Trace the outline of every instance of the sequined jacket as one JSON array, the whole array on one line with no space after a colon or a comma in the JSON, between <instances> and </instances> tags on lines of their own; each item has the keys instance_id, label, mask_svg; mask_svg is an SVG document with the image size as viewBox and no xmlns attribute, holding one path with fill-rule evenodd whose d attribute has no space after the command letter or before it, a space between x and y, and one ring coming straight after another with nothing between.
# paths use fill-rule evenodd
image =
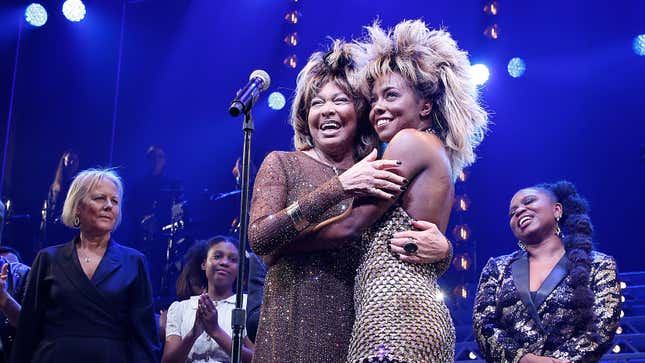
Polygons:
<instances>
[{"instance_id":1,"label":"sequined jacket","mask_svg":"<svg viewBox=\"0 0 645 363\"><path fill-rule=\"evenodd\" d=\"M482 272L475 300L473 320L476 337L483 357L489 362L517 362L528 353L576 362L596 362L609 348L620 318L620 292L616 264L612 257L598 252L591 252L592 265L590 277L590 284L595 297L593 308L595 319L593 325L596 335L591 331L578 331L572 323L575 311L572 301L573 288L567 270L568 261L566 256L561 259L546 279L533 300L530 295L529 288L528 259L525 252L518 251L512 254L489 259Z\"/></svg>"}]
</instances>

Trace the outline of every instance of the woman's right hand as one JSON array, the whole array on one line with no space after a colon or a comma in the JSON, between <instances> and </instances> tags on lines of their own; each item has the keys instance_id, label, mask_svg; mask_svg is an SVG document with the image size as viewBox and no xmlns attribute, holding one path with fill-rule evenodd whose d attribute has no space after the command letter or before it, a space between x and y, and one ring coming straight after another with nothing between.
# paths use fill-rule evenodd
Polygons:
<instances>
[{"instance_id":1,"label":"woman's right hand","mask_svg":"<svg viewBox=\"0 0 645 363\"><path fill-rule=\"evenodd\" d=\"M367 156L343 173L338 177L343 188L346 193L352 196L373 196L386 199L395 199L403 191L407 188L408 180L401 176L391 171L401 165L401 161L395 160L376 160L377 152L375 148Z\"/></svg>"}]
</instances>

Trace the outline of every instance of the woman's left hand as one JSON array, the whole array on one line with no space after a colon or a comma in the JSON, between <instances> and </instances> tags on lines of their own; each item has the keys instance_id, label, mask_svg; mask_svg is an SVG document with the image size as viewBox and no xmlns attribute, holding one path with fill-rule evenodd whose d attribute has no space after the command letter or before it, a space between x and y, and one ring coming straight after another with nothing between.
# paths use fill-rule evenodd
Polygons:
<instances>
[{"instance_id":1,"label":"woman's left hand","mask_svg":"<svg viewBox=\"0 0 645 363\"><path fill-rule=\"evenodd\" d=\"M401 261L412 263L418 263L423 264L434 263L447 257L450 250L450 246L449 242L434 223L423 221L413 221L413 226L419 229L419 231L409 230L395 233L390 241L391 252L399 255ZM407 252L405 248L406 244L416 244L417 248L413 253ZM409 251L411 246L408 246Z\"/></svg>"},{"instance_id":2,"label":"woman's left hand","mask_svg":"<svg viewBox=\"0 0 645 363\"><path fill-rule=\"evenodd\" d=\"M208 335L213 337L220 328L218 324L218 315L216 307L214 303L206 293L200 295L198 303L198 314Z\"/></svg>"}]
</instances>

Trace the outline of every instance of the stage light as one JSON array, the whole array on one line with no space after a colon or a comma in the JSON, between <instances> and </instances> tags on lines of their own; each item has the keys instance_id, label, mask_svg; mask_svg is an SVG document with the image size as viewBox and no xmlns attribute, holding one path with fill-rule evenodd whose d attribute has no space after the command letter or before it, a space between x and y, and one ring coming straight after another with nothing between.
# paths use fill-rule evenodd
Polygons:
<instances>
[{"instance_id":1,"label":"stage light","mask_svg":"<svg viewBox=\"0 0 645 363\"><path fill-rule=\"evenodd\" d=\"M525 72L526 70L526 65L523 59L522 59L518 57L513 57L509 62L507 66L508 74L514 78L518 78L522 76Z\"/></svg>"},{"instance_id":2,"label":"stage light","mask_svg":"<svg viewBox=\"0 0 645 363\"><path fill-rule=\"evenodd\" d=\"M624 303L626 299L625 300L625 296L621 296L621 302L623 302Z\"/></svg>"},{"instance_id":3,"label":"stage light","mask_svg":"<svg viewBox=\"0 0 645 363\"><path fill-rule=\"evenodd\" d=\"M284 42L288 45L293 46L297 46L298 42L298 36L297 32L294 32L289 34L284 38Z\"/></svg>"},{"instance_id":4,"label":"stage light","mask_svg":"<svg viewBox=\"0 0 645 363\"><path fill-rule=\"evenodd\" d=\"M458 181L463 182L464 182L468 179L470 172L466 169L462 169L458 177Z\"/></svg>"},{"instance_id":5,"label":"stage light","mask_svg":"<svg viewBox=\"0 0 645 363\"><path fill-rule=\"evenodd\" d=\"M62 11L65 17L70 21L75 22L79 22L84 19L86 12L85 6L81 0L66 0L63 4Z\"/></svg>"},{"instance_id":6,"label":"stage light","mask_svg":"<svg viewBox=\"0 0 645 363\"><path fill-rule=\"evenodd\" d=\"M620 313L620 318L623 318L625 314L623 310L621 310Z\"/></svg>"},{"instance_id":7,"label":"stage light","mask_svg":"<svg viewBox=\"0 0 645 363\"><path fill-rule=\"evenodd\" d=\"M279 92L273 92L269 95L268 100L268 104L271 109L276 110L280 110L285 106L286 102L285 97Z\"/></svg>"},{"instance_id":8,"label":"stage light","mask_svg":"<svg viewBox=\"0 0 645 363\"><path fill-rule=\"evenodd\" d=\"M616 333L617 334L619 335L623 333L623 329L620 325L618 328L617 326Z\"/></svg>"},{"instance_id":9,"label":"stage light","mask_svg":"<svg viewBox=\"0 0 645 363\"><path fill-rule=\"evenodd\" d=\"M627 286L628 285L624 282L620 282L620 289L625 289Z\"/></svg>"},{"instance_id":10,"label":"stage light","mask_svg":"<svg viewBox=\"0 0 645 363\"><path fill-rule=\"evenodd\" d=\"M470 230L467 225L463 224L465 225L456 225L453 230L453 236L457 239L461 241L465 241L469 239L470 237Z\"/></svg>"},{"instance_id":11,"label":"stage light","mask_svg":"<svg viewBox=\"0 0 645 363\"><path fill-rule=\"evenodd\" d=\"M472 360L473 360L477 359L477 355L473 352L471 350L468 355L468 358Z\"/></svg>"},{"instance_id":12,"label":"stage light","mask_svg":"<svg viewBox=\"0 0 645 363\"><path fill-rule=\"evenodd\" d=\"M483 11L488 14L493 16L498 14L499 9L499 5L497 1L492 1L484 6Z\"/></svg>"},{"instance_id":13,"label":"stage light","mask_svg":"<svg viewBox=\"0 0 645 363\"><path fill-rule=\"evenodd\" d=\"M293 10L288 12L287 12L284 17L284 19L288 22L293 24L297 24L299 21L302 15L299 11L295 10Z\"/></svg>"},{"instance_id":14,"label":"stage light","mask_svg":"<svg viewBox=\"0 0 645 363\"><path fill-rule=\"evenodd\" d=\"M490 39L495 40L499 38L501 34L501 30L498 24L492 24L485 28L484 33L483 33L486 37Z\"/></svg>"},{"instance_id":15,"label":"stage light","mask_svg":"<svg viewBox=\"0 0 645 363\"><path fill-rule=\"evenodd\" d=\"M469 294L468 295L468 290L466 286L463 284L456 286L455 289L454 288L453 293L454 295L463 299L467 299Z\"/></svg>"},{"instance_id":16,"label":"stage light","mask_svg":"<svg viewBox=\"0 0 645 363\"><path fill-rule=\"evenodd\" d=\"M452 262L453 266L459 270L466 271L471 267L471 259L468 253L464 251L464 253L460 255L456 255Z\"/></svg>"},{"instance_id":17,"label":"stage light","mask_svg":"<svg viewBox=\"0 0 645 363\"><path fill-rule=\"evenodd\" d=\"M47 12L41 4L37 3L33 3L26 7L25 14L25 20L31 25L35 27L39 27L45 24L47 20Z\"/></svg>"},{"instance_id":18,"label":"stage light","mask_svg":"<svg viewBox=\"0 0 645 363\"><path fill-rule=\"evenodd\" d=\"M476 85L481 85L485 84L488 80L489 79L490 73L487 67L483 64L475 64L471 66L471 76Z\"/></svg>"},{"instance_id":19,"label":"stage light","mask_svg":"<svg viewBox=\"0 0 645 363\"><path fill-rule=\"evenodd\" d=\"M617 354L621 352L621 348L620 345L616 344L612 349L612 352Z\"/></svg>"},{"instance_id":20,"label":"stage light","mask_svg":"<svg viewBox=\"0 0 645 363\"><path fill-rule=\"evenodd\" d=\"M467 195L460 195L455 198L455 205L454 203L455 209L459 212L467 212L470 206L470 201Z\"/></svg>"},{"instance_id":21,"label":"stage light","mask_svg":"<svg viewBox=\"0 0 645 363\"><path fill-rule=\"evenodd\" d=\"M641 34L637 36L636 36L633 41L633 49L636 54L640 56L645 56L645 34Z\"/></svg>"},{"instance_id":22,"label":"stage light","mask_svg":"<svg viewBox=\"0 0 645 363\"><path fill-rule=\"evenodd\" d=\"M296 68L297 66L297 56L294 54L292 54L284 59L283 62L287 67L292 68Z\"/></svg>"}]
</instances>

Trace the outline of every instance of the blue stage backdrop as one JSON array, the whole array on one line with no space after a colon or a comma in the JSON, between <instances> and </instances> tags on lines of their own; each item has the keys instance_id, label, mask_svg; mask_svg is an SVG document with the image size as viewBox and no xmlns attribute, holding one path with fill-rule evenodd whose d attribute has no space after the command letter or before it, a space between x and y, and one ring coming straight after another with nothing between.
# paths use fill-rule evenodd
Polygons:
<instances>
[{"instance_id":1,"label":"blue stage backdrop","mask_svg":"<svg viewBox=\"0 0 645 363\"><path fill-rule=\"evenodd\" d=\"M445 27L470 54L472 62L487 64L491 78L480 90L494 124L478 152L478 162L471 168L466 190L472 206L465 219L471 230L480 266L489 256L508 253L517 247L508 225L508 203L516 189L545 181L570 179L591 202L598 249L615 256L622 271L642 269L642 236L644 147L645 57L637 55L632 48L633 37L645 33L645 3L639 0L570 2L518 1L499 0L496 16L484 12L485 1L359 1L175 0L86 1L86 17L76 24L63 17L60 1L41 1L48 12L47 24L36 28L22 21L28 1L3 1L0 17L0 151L6 159L1 198L11 200L14 215L29 214L32 218L12 221L3 242L17 245L30 262L34 252L40 209L61 153L70 147L79 151L81 167L117 166L127 185L134 185L143 174L146 147L157 144L166 150L168 173L183 180L187 199L194 212L209 210L210 234L223 233L238 211L235 196L214 201L213 196L237 188L231 171L242 148L241 121L227 115L228 102L254 69L265 69L273 78L271 87L254 110L256 128L253 147L253 169L257 169L268 151L292 149L288 112L296 75L311 53L328 45L327 36L349 39L362 35L362 27L379 18L384 25L392 26L402 19L422 18L434 27ZM277 90L287 97L287 106L278 112L267 107L267 95ZM507 73L507 62L514 57L522 57L527 71L517 79ZM283 60L294 53L298 60L295 68L286 67ZM283 38L296 31L297 46L289 46ZM484 30L495 24L496 40L484 35ZM288 11L296 11L297 24L284 20ZM126 229L120 230L119 238L128 244ZM130 208L126 194L125 220Z\"/></svg>"}]
</instances>

